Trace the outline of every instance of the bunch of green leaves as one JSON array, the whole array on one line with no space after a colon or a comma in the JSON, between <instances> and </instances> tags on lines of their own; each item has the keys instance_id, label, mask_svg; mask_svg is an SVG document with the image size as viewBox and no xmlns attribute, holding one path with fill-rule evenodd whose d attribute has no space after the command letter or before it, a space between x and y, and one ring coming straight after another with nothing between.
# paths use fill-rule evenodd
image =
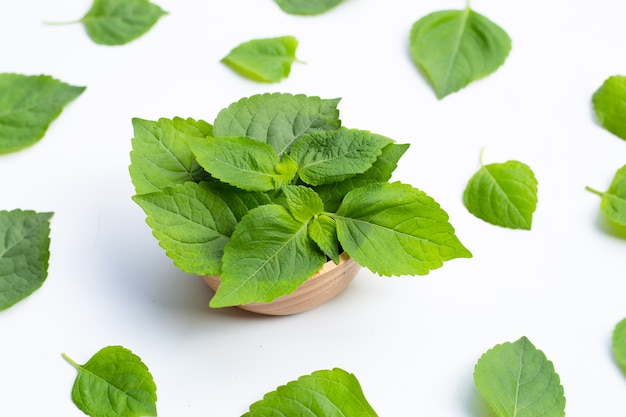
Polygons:
<instances>
[{"instance_id":1,"label":"bunch of green leaves","mask_svg":"<svg viewBox=\"0 0 626 417\"><path fill-rule=\"evenodd\" d=\"M597 119L602 126L607 130L622 139L626 139L626 76L616 75L606 79L602 85L594 93L592 97L592 104Z\"/></svg>"},{"instance_id":2,"label":"bunch of green leaves","mask_svg":"<svg viewBox=\"0 0 626 417\"><path fill-rule=\"evenodd\" d=\"M589 191L600 196L601 200L600 206L601 212L605 214L611 221L620 226L626 226L626 165L624 165L616 172L611 183L606 191L602 192L588 186L585 188Z\"/></svg>"},{"instance_id":3,"label":"bunch of green leaves","mask_svg":"<svg viewBox=\"0 0 626 417\"><path fill-rule=\"evenodd\" d=\"M276 4L286 13L296 15L317 15L322 14L332 9L344 1L345 0L275 0Z\"/></svg>"},{"instance_id":4,"label":"bunch of green leaves","mask_svg":"<svg viewBox=\"0 0 626 417\"><path fill-rule=\"evenodd\" d=\"M472 256L456 236L446 213L431 197L410 185L389 181L398 161L409 145L396 144L392 139L367 131L342 127L337 106L340 100L276 93L257 95L242 99L219 112L213 124L189 119L134 120L130 173L136 192L133 199L144 211L154 235L177 266L187 273L202 275L221 275L221 284L211 302L213 308L268 301L292 292L319 269L329 258L336 262L343 250L359 264L381 275L424 275L451 259Z\"/></svg>"},{"instance_id":5,"label":"bunch of green leaves","mask_svg":"<svg viewBox=\"0 0 626 417\"><path fill-rule=\"evenodd\" d=\"M53 213L39 213L32 211L14 210L12 211L0 211L0 310L6 309L30 295L36 290L41 287L47 278L50 253L49 249L50 243L50 219Z\"/></svg>"},{"instance_id":6,"label":"bunch of green leaves","mask_svg":"<svg viewBox=\"0 0 626 417\"><path fill-rule=\"evenodd\" d=\"M297 39L292 36L284 36L274 38L256 39L245 42L232 49L221 61L235 71L244 77L255 81L266 82L277 82L286 77L290 74L292 64L296 59L296 51L298 44Z\"/></svg>"},{"instance_id":7,"label":"bunch of green leaves","mask_svg":"<svg viewBox=\"0 0 626 417\"><path fill-rule=\"evenodd\" d=\"M553 363L524 336L512 343L508 342L503 344L497 345L483 354L475 365L474 376L475 385L498 417L525 416L560 417L565 415L565 398L559 375L555 372Z\"/></svg>"},{"instance_id":8,"label":"bunch of green leaves","mask_svg":"<svg viewBox=\"0 0 626 417\"><path fill-rule=\"evenodd\" d=\"M469 6L462 10L447 10L434 12L419 19L413 26L410 33L410 49L413 61L423 73L440 99L465 87L472 82L487 76L503 64L511 49L511 39L503 29L484 16L472 10Z\"/></svg>"}]
</instances>

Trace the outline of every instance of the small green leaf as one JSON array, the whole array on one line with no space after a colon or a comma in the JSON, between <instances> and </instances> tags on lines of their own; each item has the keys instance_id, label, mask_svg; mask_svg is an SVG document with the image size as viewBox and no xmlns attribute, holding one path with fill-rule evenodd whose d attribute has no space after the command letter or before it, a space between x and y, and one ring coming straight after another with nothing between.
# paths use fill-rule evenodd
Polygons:
<instances>
[{"instance_id":1,"label":"small green leaf","mask_svg":"<svg viewBox=\"0 0 626 417\"><path fill-rule=\"evenodd\" d=\"M132 149L130 153L131 164L129 168L130 175L137 194L142 194L159 191L166 187L187 182L209 181L210 177L198 163L188 144L188 138L204 138L212 134L212 126L206 122L180 118L168 119L160 118L157 122L133 118L132 123L134 130L134 137L132 141Z\"/></svg>"},{"instance_id":2,"label":"small green leaf","mask_svg":"<svg viewBox=\"0 0 626 417\"><path fill-rule=\"evenodd\" d=\"M322 214L312 219L308 226L308 233L311 238L318 246L323 253L337 264L340 262L339 243L337 235L337 228L335 220L327 215Z\"/></svg>"},{"instance_id":3,"label":"small green leaf","mask_svg":"<svg viewBox=\"0 0 626 417\"><path fill-rule=\"evenodd\" d=\"M604 81L603 85L595 91L592 97L592 103L595 114L600 124L608 131L622 139L626 139L626 76L616 75L610 77Z\"/></svg>"},{"instance_id":4,"label":"small green leaf","mask_svg":"<svg viewBox=\"0 0 626 417\"><path fill-rule=\"evenodd\" d=\"M508 161L503 163L484 165L471 177L464 191L463 198L464 203L469 212L475 216L491 224L509 228L531 230L532 217L537 205L537 181L533 172L527 165L517 161Z\"/></svg>"},{"instance_id":5,"label":"small green leaf","mask_svg":"<svg viewBox=\"0 0 626 417\"><path fill-rule=\"evenodd\" d=\"M341 128L337 130L311 133L303 137L293 146L290 155L298 164L298 174L305 183L313 185L320 185L338 182L365 172L370 169L381 153L383 148L393 142L391 139L362 130Z\"/></svg>"},{"instance_id":6,"label":"small green leaf","mask_svg":"<svg viewBox=\"0 0 626 417\"><path fill-rule=\"evenodd\" d=\"M307 187L290 185L292 186L285 186L282 190L286 198L286 201L289 209L294 218L299 221L306 222L318 215L321 214L324 208L323 203L315 191Z\"/></svg>"},{"instance_id":7,"label":"small green leaf","mask_svg":"<svg viewBox=\"0 0 626 417\"><path fill-rule=\"evenodd\" d=\"M267 82L277 82L289 76L292 64L296 59L296 51L298 44L297 38L291 36L284 36L274 38L256 39L245 42L232 49L221 61L239 74L254 81Z\"/></svg>"},{"instance_id":8,"label":"small green leaf","mask_svg":"<svg viewBox=\"0 0 626 417\"><path fill-rule=\"evenodd\" d=\"M617 362L622 368L626 372L626 319L623 319L616 325L613 331L612 338L612 345L614 356Z\"/></svg>"},{"instance_id":9,"label":"small green leaf","mask_svg":"<svg viewBox=\"0 0 626 417\"><path fill-rule=\"evenodd\" d=\"M587 190L601 196L600 209L610 220L619 225L626 226L626 164L616 172L607 192L601 192L590 187L586 187Z\"/></svg>"},{"instance_id":10,"label":"small green leaf","mask_svg":"<svg viewBox=\"0 0 626 417\"><path fill-rule=\"evenodd\" d=\"M122 45L132 41L147 33L158 20L167 13L158 6L147 0L94 0L90 9L81 20L89 36L96 44L107 45Z\"/></svg>"},{"instance_id":11,"label":"small green leaf","mask_svg":"<svg viewBox=\"0 0 626 417\"><path fill-rule=\"evenodd\" d=\"M134 196L133 200L143 209L147 216L146 221L166 253L180 269L187 273L201 275L218 275L221 271L223 250L241 217L249 210L270 200L264 195L248 193L237 189L231 189L226 193L223 185L216 183L197 183L188 182L153 193ZM223 195L231 195L227 200Z\"/></svg>"},{"instance_id":12,"label":"small green leaf","mask_svg":"<svg viewBox=\"0 0 626 417\"><path fill-rule=\"evenodd\" d=\"M92 417L132 417L157 416L156 401L157 401L156 388L153 378L148 368L138 356L122 346L109 346L100 350L83 365L79 365L65 354L63 356L78 372L72 391L72 399L75 405L86 414Z\"/></svg>"},{"instance_id":13,"label":"small green leaf","mask_svg":"<svg viewBox=\"0 0 626 417\"><path fill-rule=\"evenodd\" d=\"M359 264L381 275L426 275L431 270L441 267L445 261L461 257L470 258L471 254L457 238L449 222L447 213L430 197L423 192L408 185L396 182L391 184L377 183L355 189L347 194L337 212L333 217L336 221L339 241L346 252Z\"/></svg>"},{"instance_id":14,"label":"small green leaf","mask_svg":"<svg viewBox=\"0 0 626 417\"><path fill-rule=\"evenodd\" d=\"M413 60L429 81L439 99L459 90L471 83L490 74L503 64L511 49L511 40L505 31L485 17L467 7L463 10L449 10L434 12L420 19L413 25L410 35L410 47Z\"/></svg>"},{"instance_id":15,"label":"small green leaf","mask_svg":"<svg viewBox=\"0 0 626 417\"><path fill-rule=\"evenodd\" d=\"M475 366L474 375L475 385L499 417L528 416L561 417L565 415L565 399L559 376L555 371L552 362L524 336L515 342L498 345L483 354Z\"/></svg>"},{"instance_id":16,"label":"small green leaf","mask_svg":"<svg viewBox=\"0 0 626 417\"><path fill-rule=\"evenodd\" d=\"M269 302L278 297L291 293L312 275L322 267L326 259L314 242L308 237L307 223L296 220L284 207L269 203L251 210L236 227L230 241L224 250L223 265L220 285L210 303L211 307L222 307L239 305L254 302Z\"/></svg>"},{"instance_id":17,"label":"small green leaf","mask_svg":"<svg viewBox=\"0 0 626 417\"><path fill-rule=\"evenodd\" d=\"M32 211L14 210L12 211L0 211L0 310L6 309L28 296L41 287L47 277L48 271L50 236L50 219L54 213L39 213Z\"/></svg>"},{"instance_id":18,"label":"small green leaf","mask_svg":"<svg viewBox=\"0 0 626 417\"><path fill-rule=\"evenodd\" d=\"M214 137L249 137L268 144L281 156L303 135L312 132L338 129L341 125L337 105L340 99L323 99L314 96L296 95L277 93L271 94L268 93L241 99L220 111L214 123Z\"/></svg>"},{"instance_id":19,"label":"small green leaf","mask_svg":"<svg viewBox=\"0 0 626 417\"><path fill-rule=\"evenodd\" d=\"M251 405L249 411L241 417L297 416L353 417L377 417L376 413L366 399L359 382L354 375L338 368L330 370L320 370L279 387L274 391L265 395L263 399Z\"/></svg>"},{"instance_id":20,"label":"small green leaf","mask_svg":"<svg viewBox=\"0 0 626 417\"><path fill-rule=\"evenodd\" d=\"M50 124L59 116L66 105L82 94L85 88L70 85L46 75L30 76L11 73L2 73L0 77L0 154L14 152L30 146L38 142L45 134Z\"/></svg>"},{"instance_id":21,"label":"small green leaf","mask_svg":"<svg viewBox=\"0 0 626 417\"><path fill-rule=\"evenodd\" d=\"M279 7L286 13L294 15L317 15L325 13L343 2L345 0L275 0Z\"/></svg>"}]
</instances>

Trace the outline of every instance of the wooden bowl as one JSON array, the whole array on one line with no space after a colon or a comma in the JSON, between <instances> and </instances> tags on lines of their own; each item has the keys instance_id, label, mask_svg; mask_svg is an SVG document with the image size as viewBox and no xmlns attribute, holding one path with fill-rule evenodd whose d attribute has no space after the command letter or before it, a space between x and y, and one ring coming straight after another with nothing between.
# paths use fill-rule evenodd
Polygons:
<instances>
[{"instance_id":1,"label":"wooden bowl","mask_svg":"<svg viewBox=\"0 0 626 417\"><path fill-rule=\"evenodd\" d=\"M321 269L306 281L292 293L278 298L268 303L253 303L236 306L239 308L251 312L268 315L290 315L303 312L314 308L332 299L344 290L362 267L343 252L340 257L340 263L336 264L332 261L326 262ZM203 280L215 292L220 284L220 276L202 276Z\"/></svg>"}]
</instances>

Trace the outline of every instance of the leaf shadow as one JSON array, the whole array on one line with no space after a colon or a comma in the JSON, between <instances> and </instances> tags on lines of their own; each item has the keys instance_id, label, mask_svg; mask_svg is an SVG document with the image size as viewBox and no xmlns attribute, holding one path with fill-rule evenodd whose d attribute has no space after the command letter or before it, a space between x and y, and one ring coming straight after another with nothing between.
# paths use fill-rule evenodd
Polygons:
<instances>
[{"instance_id":1,"label":"leaf shadow","mask_svg":"<svg viewBox=\"0 0 626 417\"><path fill-rule=\"evenodd\" d=\"M608 235L619 239L626 240L626 226L620 225L613 221L600 211L597 215L595 221L595 225L599 230Z\"/></svg>"}]
</instances>

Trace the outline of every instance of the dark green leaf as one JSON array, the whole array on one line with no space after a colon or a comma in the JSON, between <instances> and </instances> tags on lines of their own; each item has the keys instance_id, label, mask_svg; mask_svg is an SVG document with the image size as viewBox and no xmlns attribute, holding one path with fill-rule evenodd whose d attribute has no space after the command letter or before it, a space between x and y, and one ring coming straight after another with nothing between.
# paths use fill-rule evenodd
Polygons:
<instances>
[{"instance_id":1,"label":"dark green leaf","mask_svg":"<svg viewBox=\"0 0 626 417\"><path fill-rule=\"evenodd\" d=\"M296 59L296 51L298 44L297 39L292 36L284 36L275 38L257 39L245 42L232 49L221 61L239 74L254 81L267 82L277 82L289 76L292 64Z\"/></svg>"},{"instance_id":2,"label":"dark green leaf","mask_svg":"<svg viewBox=\"0 0 626 417\"><path fill-rule=\"evenodd\" d=\"M593 109L598 120L601 125L610 132L622 139L626 139L626 76L614 75L605 80L601 87L594 92L592 99Z\"/></svg>"}]
</instances>

